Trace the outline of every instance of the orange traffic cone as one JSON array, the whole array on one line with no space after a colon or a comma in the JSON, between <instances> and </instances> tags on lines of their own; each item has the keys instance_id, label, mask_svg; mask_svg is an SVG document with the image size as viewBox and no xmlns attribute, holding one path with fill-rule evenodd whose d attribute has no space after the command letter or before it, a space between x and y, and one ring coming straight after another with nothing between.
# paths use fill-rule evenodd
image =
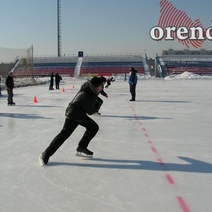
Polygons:
<instances>
[{"instance_id":1,"label":"orange traffic cone","mask_svg":"<svg viewBox=\"0 0 212 212\"><path fill-rule=\"evenodd\" d=\"M66 89L62 88L62 92L65 92L65 90Z\"/></svg>"},{"instance_id":2,"label":"orange traffic cone","mask_svg":"<svg viewBox=\"0 0 212 212\"><path fill-rule=\"evenodd\" d=\"M36 96L35 95L33 101L34 103L38 102Z\"/></svg>"}]
</instances>

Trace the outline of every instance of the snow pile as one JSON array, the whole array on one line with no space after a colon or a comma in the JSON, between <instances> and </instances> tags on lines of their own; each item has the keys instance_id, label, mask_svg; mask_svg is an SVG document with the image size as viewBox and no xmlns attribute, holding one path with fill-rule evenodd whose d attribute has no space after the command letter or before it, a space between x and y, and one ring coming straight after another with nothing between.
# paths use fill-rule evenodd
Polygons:
<instances>
[{"instance_id":1,"label":"snow pile","mask_svg":"<svg viewBox=\"0 0 212 212\"><path fill-rule=\"evenodd\" d=\"M164 78L166 80L177 80L181 79L179 80L184 79L212 79L212 76L202 76L197 74L191 73L186 71L186 72L181 73L183 74L174 75L170 75Z\"/></svg>"},{"instance_id":2,"label":"snow pile","mask_svg":"<svg viewBox=\"0 0 212 212\"><path fill-rule=\"evenodd\" d=\"M26 78L14 78L14 81L15 87L22 87L31 86L45 84L48 82L49 82L49 77L48 79L46 78L37 78L33 79L30 77ZM1 84L1 88L2 90L6 89L6 87L5 83L6 79L4 78L2 78Z\"/></svg>"},{"instance_id":3,"label":"snow pile","mask_svg":"<svg viewBox=\"0 0 212 212\"><path fill-rule=\"evenodd\" d=\"M48 79L37 78L33 79L29 77L30 78L14 78L14 81L15 87L22 87L31 86L43 84L46 84L49 79L47 80Z\"/></svg>"}]
</instances>

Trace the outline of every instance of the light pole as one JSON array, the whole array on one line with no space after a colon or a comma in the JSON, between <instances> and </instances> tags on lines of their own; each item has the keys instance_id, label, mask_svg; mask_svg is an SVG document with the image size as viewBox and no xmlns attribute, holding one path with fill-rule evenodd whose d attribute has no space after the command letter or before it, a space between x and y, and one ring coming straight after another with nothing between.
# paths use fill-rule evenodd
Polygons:
<instances>
[{"instance_id":1,"label":"light pole","mask_svg":"<svg viewBox=\"0 0 212 212\"><path fill-rule=\"evenodd\" d=\"M57 33L58 49L58 57L62 56L61 55L61 4L60 0L57 0Z\"/></svg>"}]
</instances>

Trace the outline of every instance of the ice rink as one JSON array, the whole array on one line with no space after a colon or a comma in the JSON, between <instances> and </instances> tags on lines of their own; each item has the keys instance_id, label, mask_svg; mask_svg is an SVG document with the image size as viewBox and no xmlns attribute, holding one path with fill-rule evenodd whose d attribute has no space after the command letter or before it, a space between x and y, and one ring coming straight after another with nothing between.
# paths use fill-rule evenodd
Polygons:
<instances>
[{"instance_id":1,"label":"ice rink","mask_svg":"<svg viewBox=\"0 0 212 212\"><path fill-rule=\"evenodd\" d=\"M94 159L85 159L75 156L77 144L85 130L80 125L72 135L51 158L47 166L41 167L38 160L38 155L48 146L51 141L61 130L65 119L64 115L66 107L79 89L84 80L68 80L61 83L60 90L48 91L48 84L35 86L23 87L14 89L14 100L17 106L7 106L7 99L6 90L2 91L3 97L0 97L0 137L1 141L0 150L0 212L7 212L158 212L212 212L212 94L212 80L208 79L180 80L139 80L137 87L137 102L129 102L130 96L127 82L122 80L116 80L105 90L110 98L100 97L105 101L100 111L102 116L91 116L98 124L100 128L99 132L89 145L89 149L94 152ZM61 92L63 87L66 92ZM34 102L35 96L38 102Z\"/></svg>"}]
</instances>

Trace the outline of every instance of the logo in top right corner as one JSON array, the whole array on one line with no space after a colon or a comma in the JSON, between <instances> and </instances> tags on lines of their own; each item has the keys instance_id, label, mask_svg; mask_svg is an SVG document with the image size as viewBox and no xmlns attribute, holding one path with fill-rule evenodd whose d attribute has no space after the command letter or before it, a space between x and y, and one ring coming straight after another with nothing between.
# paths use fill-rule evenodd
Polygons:
<instances>
[{"instance_id":1,"label":"logo in top right corner","mask_svg":"<svg viewBox=\"0 0 212 212\"><path fill-rule=\"evenodd\" d=\"M173 40L177 40L183 45L189 48L191 46L197 48L201 47L205 40L212 40L212 27L208 28L207 29L202 26L201 22L198 18L194 21L183 11L177 9L172 3L167 0L160 0L160 17L158 22L158 26L156 26L150 29L150 37L154 40L158 41L163 39L168 41Z\"/></svg>"}]
</instances>

